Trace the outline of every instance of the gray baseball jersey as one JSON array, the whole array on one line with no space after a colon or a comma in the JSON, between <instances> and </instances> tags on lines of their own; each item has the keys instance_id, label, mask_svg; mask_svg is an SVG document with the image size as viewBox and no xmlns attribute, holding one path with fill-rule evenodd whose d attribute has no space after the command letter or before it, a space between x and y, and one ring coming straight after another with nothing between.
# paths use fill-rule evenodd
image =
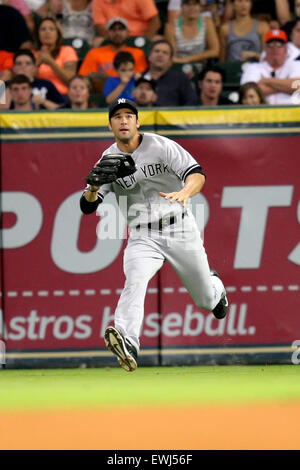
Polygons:
<instances>
[{"instance_id":1,"label":"gray baseball jersey","mask_svg":"<svg viewBox=\"0 0 300 470\"><path fill-rule=\"evenodd\" d=\"M107 192L114 192L122 211L121 197L126 196L125 217L131 227L129 238L124 254L124 271L126 281L115 311L115 327L139 351L139 339L144 317L144 301L149 281L167 260L176 272L197 306L210 311L218 304L224 291L224 285L218 277L211 275L207 257L197 225L191 212L183 208L182 203L176 202L172 203L159 195L159 192L167 193L178 192L183 188L186 177L193 172L203 173L201 167L189 153L177 143L167 138L151 133L143 133L141 142L131 155L135 162L138 171L131 175L100 187L98 194L98 202L102 202ZM102 154L122 153L115 142Z\"/></svg>"},{"instance_id":2,"label":"gray baseball jersey","mask_svg":"<svg viewBox=\"0 0 300 470\"><path fill-rule=\"evenodd\" d=\"M142 136L142 142L132 154L137 170L134 174L120 179L113 183L101 186L98 195L101 201L109 191L114 192L118 201L121 196L127 196L127 214L123 214L127 219L128 225L132 227L142 224L158 221L159 219L172 216L182 212L182 204L177 202L172 204L161 196L159 195L159 191L167 193L180 191L183 188L186 177L192 172L202 172L201 166L196 161L185 149L175 142L169 139L159 135L151 133L144 133ZM125 153L120 151L116 142L102 154ZM123 210L123 204L121 204L119 209Z\"/></svg>"}]
</instances>

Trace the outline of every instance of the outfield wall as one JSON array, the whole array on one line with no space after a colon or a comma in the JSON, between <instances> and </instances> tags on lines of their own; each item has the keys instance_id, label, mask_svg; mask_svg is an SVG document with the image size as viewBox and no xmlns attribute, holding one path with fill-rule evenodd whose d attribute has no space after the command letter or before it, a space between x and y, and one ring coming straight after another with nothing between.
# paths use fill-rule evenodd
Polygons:
<instances>
[{"instance_id":1,"label":"outfield wall","mask_svg":"<svg viewBox=\"0 0 300 470\"><path fill-rule=\"evenodd\" d=\"M199 203L204 204L204 240L210 264L223 275L231 304L227 318L219 322L210 314L196 307L173 271L167 264L148 285L140 364L255 363L291 362L294 340L300 340L300 226L300 195L299 188L300 158L299 107L269 107L241 108L149 110L140 114L143 131L157 132L177 141L195 156L207 174L207 181L202 194L193 198L192 209L196 213ZM103 331L112 320L114 309L123 286L122 253L126 240L126 227L120 223L117 240L98 240L95 229L105 232L105 216L82 216L78 203L84 184L84 177L105 148L112 143L112 136L107 127L107 114L100 112L60 112L8 113L1 113L1 202L2 212L1 305L0 326L6 345L6 367L78 365L108 365L116 363L104 346ZM115 206L114 198L109 196L107 202Z\"/></svg>"}]
</instances>

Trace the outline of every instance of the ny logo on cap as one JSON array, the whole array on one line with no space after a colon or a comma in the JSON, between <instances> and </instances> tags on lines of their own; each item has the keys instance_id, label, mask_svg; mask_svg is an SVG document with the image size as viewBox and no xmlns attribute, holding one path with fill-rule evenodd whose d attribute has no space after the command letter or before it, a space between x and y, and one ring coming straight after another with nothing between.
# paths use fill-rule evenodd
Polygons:
<instances>
[{"instance_id":1,"label":"ny logo on cap","mask_svg":"<svg viewBox=\"0 0 300 470\"><path fill-rule=\"evenodd\" d=\"M125 103L126 103L126 99L125 98L121 98L119 99L118 100L118 104Z\"/></svg>"}]
</instances>

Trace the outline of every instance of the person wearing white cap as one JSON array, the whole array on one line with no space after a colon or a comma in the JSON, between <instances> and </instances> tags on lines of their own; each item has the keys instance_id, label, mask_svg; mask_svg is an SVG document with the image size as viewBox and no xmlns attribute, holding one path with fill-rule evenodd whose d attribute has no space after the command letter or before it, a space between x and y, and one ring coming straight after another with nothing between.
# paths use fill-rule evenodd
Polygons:
<instances>
[{"instance_id":1,"label":"person wearing white cap","mask_svg":"<svg viewBox=\"0 0 300 470\"><path fill-rule=\"evenodd\" d=\"M265 36L265 58L262 62L250 64L246 67L241 79L241 85L250 82L256 82L265 96L268 104L276 105L287 104L299 104L295 96L298 87L300 82L300 62L289 60L287 54L287 43L288 41L286 33L282 30L275 29L267 32Z\"/></svg>"}]
</instances>

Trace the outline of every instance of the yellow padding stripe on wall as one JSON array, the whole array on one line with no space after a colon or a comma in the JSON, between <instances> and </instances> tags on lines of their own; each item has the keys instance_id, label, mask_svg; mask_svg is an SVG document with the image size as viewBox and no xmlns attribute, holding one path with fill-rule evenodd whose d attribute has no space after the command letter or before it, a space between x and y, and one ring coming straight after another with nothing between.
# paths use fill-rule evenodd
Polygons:
<instances>
[{"instance_id":1,"label":"yellow padding stripe on wall","mask_svg":"<svg viewBox=\"0 0 300 470\"><path fill-rule=\"evenodd\" d=\"M212 109L186 110L167 110L157 111L156 122L159 125L174 125L221 124L248 123L254 123L261 124L266 123L289 122L295 122L300 121L300 107L296 106L292 106L290 107L265 107L246 109L242 107L237 107L225 109L220 109L216 108Z\"/></svg>"},{"instance_id":2,"label":"yellow padding stripe on wall","mask_svg":"<svg viewBox=\"0 0 300 470\"><path fill-rule=\"evenodd\" d=\"M84 127L93 127L97 126L107 128L108 133L108 115L107 111L86 112L66 112L62 111L42 112L28 112L18 113L9 111L0 114L1 128L9 128L17 130L19 129L38 128L61 128ZM139 118L144 125L155 125L155 119L156 111L143 111L139 113Z\"/></svg>"}]
</instances>

